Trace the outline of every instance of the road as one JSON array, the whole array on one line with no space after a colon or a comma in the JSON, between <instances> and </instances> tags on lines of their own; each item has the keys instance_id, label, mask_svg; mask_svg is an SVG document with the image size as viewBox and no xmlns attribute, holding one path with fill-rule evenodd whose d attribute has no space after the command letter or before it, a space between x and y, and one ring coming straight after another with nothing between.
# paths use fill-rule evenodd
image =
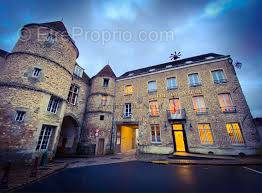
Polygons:
<instances>
[{"instance_id":1,"label":"road","mask_svg":"<svg viewBox=\"0 0 262 193\"><path fill-rule=\"evenodd\" d=\"M256 192L262 192L262 166L249 166L245 167L239 166L218 166L184 165L164 165L154 164L136 161L128 162L93 166L89 166L77 168L72 168L64 170L47 178L16 191L19 192L79 192L100 193L105 192L109 193L113 192L118 193L133 193L137 192L142 193L161 193L202 192L227 192L238 193L243 192L247 193Z\"/></svg>"}]
</instances>

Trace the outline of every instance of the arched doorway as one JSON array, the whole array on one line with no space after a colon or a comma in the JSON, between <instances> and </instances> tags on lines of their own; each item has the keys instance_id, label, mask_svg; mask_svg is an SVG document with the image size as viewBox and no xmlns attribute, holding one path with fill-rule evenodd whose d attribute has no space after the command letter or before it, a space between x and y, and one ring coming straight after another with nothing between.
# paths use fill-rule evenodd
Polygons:
<instances>
[{"instance_id":1,"label":"arched doorway","mask_svg":"<svg viewBox=\"0 0 262 193\"><path fill-rule=\"evenodd\" d=\"M72 154L76 152L77 145L79 136L78 132L79 128L79 126L77 122L73 117L69 116L65 116L63 120L60 133L59 140L57 148L57 155L59 155Z\"/></svg>"}]
</instances>

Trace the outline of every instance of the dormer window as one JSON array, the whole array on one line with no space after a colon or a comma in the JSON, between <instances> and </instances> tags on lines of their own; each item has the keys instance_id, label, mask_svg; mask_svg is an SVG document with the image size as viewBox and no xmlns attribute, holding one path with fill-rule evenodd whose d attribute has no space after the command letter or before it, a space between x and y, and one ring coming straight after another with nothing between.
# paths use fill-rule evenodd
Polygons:
<instances>
[{"instance_id":1,"label":"dormer window","mask_svg":"<svg viewBox=\"0 0 262 193\"><path fill-rule=\"evenodd\" d=\"M84 71L85 70L78 65L75 65L75 67L74 74L79 77L82 78L82 76Z\"/></svg>"},{"instance_id":2,"label":"dormer window","mask_svg":"<svg viewBox=\"0 0 262 193\"><path fill-rule=\"evenodd\" d=\"M205 58L207 60L216 58L213 56L209 56Z\"/></svg>"},{"instance_id":3,"label":"dormer window","mask_svg":"<svg viewBox=\"0 0 262 193\"><path fill-rule=\"evenodd\" d=\"M189 64L193 63L193 61L186 61L185 64Z\"/></svg>"},{"instance_id":4,"label":"dormer window","mask_svg":"<svg viewBox=\"0 0 262 193\"><path fill-rule=\"evenodd\" d=\"M171 65L167 65L166 68L171 68L173 66Z\"/></svg>"},{"instance_id":5,"label":"dormer window","mask_svg":"<svg viewBox=\"0 0 262 193\"><path fill-rule=\"evenodd\" d=\"M149 72L151 72L155 71L155 69L150 69Z\"/></svg>"},{"instance_id":6,"label":"dormer window","mask_svg":"<svg viewBox=\"0 0 262 193\"><path fill-rule=\"evenodd\" d=\"M103 87L108 87L109 85L109 79L108 78L104 78L103 81Z\"/></svg>"},{"instance_id":7,"label":"dormer window","mask_svg":"<svg viewBox=\"0 0 262 193\"><path fill-rule=\"evenodd\" d=\"M52 45L53 44L55 43L55 36L50 34L49 34L47 38L47 42Z\"/></svg>"},{"instance_id":8,"label":"dormer window","mask_svg":"<svg viewBox=\"0 0 262 193\"><path fill-rule=\"evenodd\" d=\"M133 73L129 73L128 76L133 76L135 74Z\"/></svg>"},{"instance_id":9,"label":"dormer window","mask_svg":"<svg viewBox=\"0 0 262 193\"><path fill-rule=\"evenodd\" d=\"M40 76L41 70L42 69L38 68L35 67L33 71L33 72L32 76L36 78L38 78Z\"/></svg>"}]
</instances>

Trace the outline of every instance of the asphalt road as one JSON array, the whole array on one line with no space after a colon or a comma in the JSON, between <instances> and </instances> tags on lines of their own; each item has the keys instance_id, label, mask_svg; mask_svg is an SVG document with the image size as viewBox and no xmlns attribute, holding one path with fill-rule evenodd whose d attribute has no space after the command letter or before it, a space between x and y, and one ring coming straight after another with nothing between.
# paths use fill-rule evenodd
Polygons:
<instances>
[{"instance_id":1,"label":"asphalt road","mask_svg":"<svg viewBox=\"0 0 262 193\"><path fill-rule=\"evenodd\" d=\"M119 193L136 193L134 192L145 193L149 192L154 193L159 192L163 193L200 192L226 192L237 193L244 192L248 193L255 192L262 192L262 171L262 166L250 166L245 167L239 166L211 166L189 165L162 165L133 161L135 162L130 162L75 168L68 169L35 183L16 191L19 192L75 192L104 193L114 192Z\"/></svg>"}]
</instances>

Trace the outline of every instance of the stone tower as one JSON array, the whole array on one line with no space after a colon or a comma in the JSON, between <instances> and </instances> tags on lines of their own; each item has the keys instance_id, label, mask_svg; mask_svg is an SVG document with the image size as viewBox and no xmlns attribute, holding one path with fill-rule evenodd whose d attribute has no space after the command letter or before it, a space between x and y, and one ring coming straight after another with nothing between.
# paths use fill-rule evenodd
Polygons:
<instances>
[{"instance_id":1,"label":"stone tower","mask_svg":"<svg viewBox=\"0 0 262 193\"><path fill-rule=\"evenodd\" d=\"M113 119L114 110L115 88L115 83L116 77L110 66L106 65L99 73L92 78L91 83L91 87L90 94L88 98L86 120L86 128L88 131L88 135L91 143L96 145L95 151L96 155L102 155L108 153L112 149L113 145L112 141Z\"/></svg>"},{"instance_id":2,"label":"stone tower","mask_svg":"<svg viewBox=\"0 0 262 193\"><path fill-rule=\"evenodd\" d=\"M52 155L56 150L57 143L67 98L75 66L75 61L79 54L78 50L73 41L68 34L66 29L63 23L59 21L58 22L44 23L38 24L34 23L26 25L22 28L20 37L11 53L6 56L6 60L0 72L0 112L2 115L0 117L1 126L0 130L1 152L6 152L5 159L7 155L12 159L16 158L31 159L35 153L46 151Z\"/></svg>"}]
</instances>

